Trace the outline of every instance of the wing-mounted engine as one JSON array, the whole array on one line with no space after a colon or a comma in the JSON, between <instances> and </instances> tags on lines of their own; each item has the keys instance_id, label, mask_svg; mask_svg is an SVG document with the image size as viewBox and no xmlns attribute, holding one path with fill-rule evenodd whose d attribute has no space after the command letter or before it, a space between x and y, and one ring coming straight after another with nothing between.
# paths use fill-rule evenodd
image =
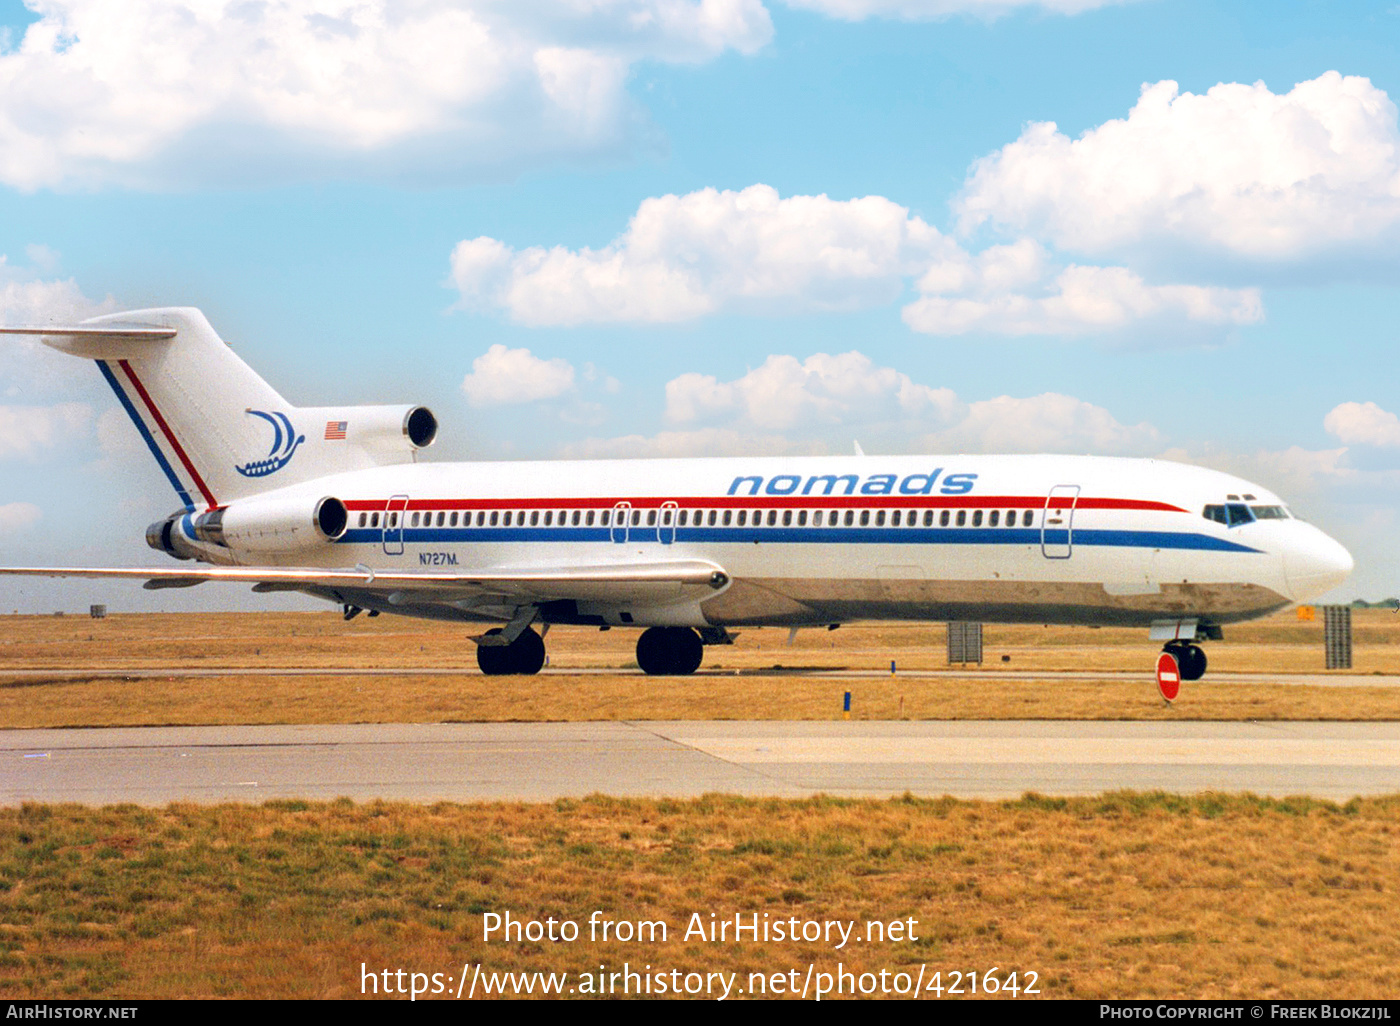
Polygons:
<instances>
[{"instance_id":1,"label":"wing-mounted engine","mask_svg":"<svg viewBox=\"0 0 1400 1026\"><path fill-rule=\"evenodd\" d=\"M208 558L210 549L223 549L254 556L293 552L329 544L343 535L349 523L348 511L341 500L328 496L313 500L301 497L257 498L242 500L191 518L184 514L177 514L148 527L147 544L179 559Z\"/></svg>"}]
</instances>

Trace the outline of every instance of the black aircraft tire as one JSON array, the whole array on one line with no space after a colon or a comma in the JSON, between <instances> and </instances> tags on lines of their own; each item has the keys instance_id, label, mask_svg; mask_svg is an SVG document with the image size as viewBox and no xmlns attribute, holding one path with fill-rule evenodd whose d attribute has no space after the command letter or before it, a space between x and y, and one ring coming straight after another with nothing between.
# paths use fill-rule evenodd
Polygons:
<instances>
[{"instance_id":1,"label":"black aircraft tire","mask_svg":"<svg viewBox=\"0 0 1400 1026\"><path fill-rule=\"evenodd\" d=\"M539 672L545 662L545 648L543 640L533 629L528 628L509 646L477 645L477 663L482 672L487 675L532 675ZM492 628L484 633L490 635L501 634L502 628Z\"/></svg>"},{"instance_id":2,"label":"black aircraft tire","mask_svg":"<svg viewBox=\"0 0 1400 1026\"><path fill-rule=\"evenodd\" d=\"M506 675L511 673L511 650L509 646L499 646L477 645L477 663L483 674L491 676L500 675ZM488 636L501 633L501 628L492 628L485 632Z\"/></svg>"},{"instance_id":3,"label":"black aircraft tire","mask_svg":"<svg viewBox=\"0 0 1400 1026\"><path fill-rule=\"evenodd\" d=\"M527 628L507 650L510 654L512 667L511 672L524 675L533 675L539 673L545 663L546 653L544 641L533 629Z\"/></svg>"},{"instance_id":4,"label":"black aircraft tire","mask_svg":"<svg viewBox=\"0 0 1400 1026\"><path fill-rule=\"evenodd\" d=\"M689 675L694 673L703 662L704 648L703 643L697 632L690 628L673 628L674 643L672 650L674 659L672 672L678 675Z\"/></svg>"},{"instance_id":5,"label":"black aircraft tire","mask_svg":"<svg viewBox=\"0 0 1400 1026\"><path fill-rule=\"evenodd\" d=\"M672 627L652 627L643 632L637 643L637 659L639 667L648 675L687 675L693 673L699 666L703 658L703 644L697 632L690 628Z\"/></svg>"}]
</instances>

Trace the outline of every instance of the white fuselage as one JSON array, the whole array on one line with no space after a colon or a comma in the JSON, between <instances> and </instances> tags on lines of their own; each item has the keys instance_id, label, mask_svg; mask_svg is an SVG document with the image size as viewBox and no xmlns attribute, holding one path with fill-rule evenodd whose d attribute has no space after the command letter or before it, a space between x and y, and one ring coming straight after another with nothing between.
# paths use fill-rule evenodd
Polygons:
<instances>
[{"instance_id":1,"label":"white fuselage","mask_svg":"<svg viewBox=\"0 0 1400 1026\"><path fill-rule=\"evenodd\" d=\"M874 619L1145 625L1176 619L1218 624L1256 617L1325 592L1345 579L1352 561L1343 548L1319 530L1286 514L1277 495L1224 473L1160 460L1030 455L766 458L398 465L329 475L258 496L256 502L309 505L330 495L345 504L350 522L338 539L296 543L246 532L226 547L195 541L188 516L182 531L201 557L214 563L455 573L704 560L723 567L729 582L718 590L572 588L540 606L542 619L555 622L652 625L814 625ZM333 600L414 615L462 619L510 618L510 596L450 597L306 588ZM1230 526L1202 514L1206 507L1256 509Z\"/></svg>"}]
</instances>

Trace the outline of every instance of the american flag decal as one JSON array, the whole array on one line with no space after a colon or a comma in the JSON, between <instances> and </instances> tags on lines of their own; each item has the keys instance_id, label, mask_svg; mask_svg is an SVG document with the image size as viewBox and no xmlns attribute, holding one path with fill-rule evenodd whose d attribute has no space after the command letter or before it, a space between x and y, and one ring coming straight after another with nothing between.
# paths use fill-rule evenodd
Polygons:
<instances>
[{"instance_id":1,"label":"american flag decal","mask_svg":"<svg viewBox=\"0 0 1400 1026\"><path fill-rule=\"evenodd\" d=\"M325 440L345 440L348 422L343 420L341 421L331 421L327 423L324 436Z\"/></svg>"}]
</instances>

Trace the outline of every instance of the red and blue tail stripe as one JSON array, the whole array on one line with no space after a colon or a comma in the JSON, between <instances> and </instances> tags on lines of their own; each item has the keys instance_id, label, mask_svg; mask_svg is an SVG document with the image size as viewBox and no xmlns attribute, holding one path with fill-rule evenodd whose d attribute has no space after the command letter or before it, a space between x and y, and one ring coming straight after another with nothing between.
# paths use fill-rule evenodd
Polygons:
<instances>
[{"instance_id":1,"label":"red and blue tail stripe","mask_svg":"<svg viewBox=\"0 0 1400 1026\"><path fill-rule=\"evenodd\" d=\"M192 496L196 488L209 508L217 507L217 502L167 422L127 360L117 360L120 376L109 361L97 360L97 365L187 510L192 511L197 508ZM143 415L142 408L146 411L157 430L188 475L192 487L185 486ZM139 409L122 383L124 377L142 404Z\"/></svg>"}]
</instances>

